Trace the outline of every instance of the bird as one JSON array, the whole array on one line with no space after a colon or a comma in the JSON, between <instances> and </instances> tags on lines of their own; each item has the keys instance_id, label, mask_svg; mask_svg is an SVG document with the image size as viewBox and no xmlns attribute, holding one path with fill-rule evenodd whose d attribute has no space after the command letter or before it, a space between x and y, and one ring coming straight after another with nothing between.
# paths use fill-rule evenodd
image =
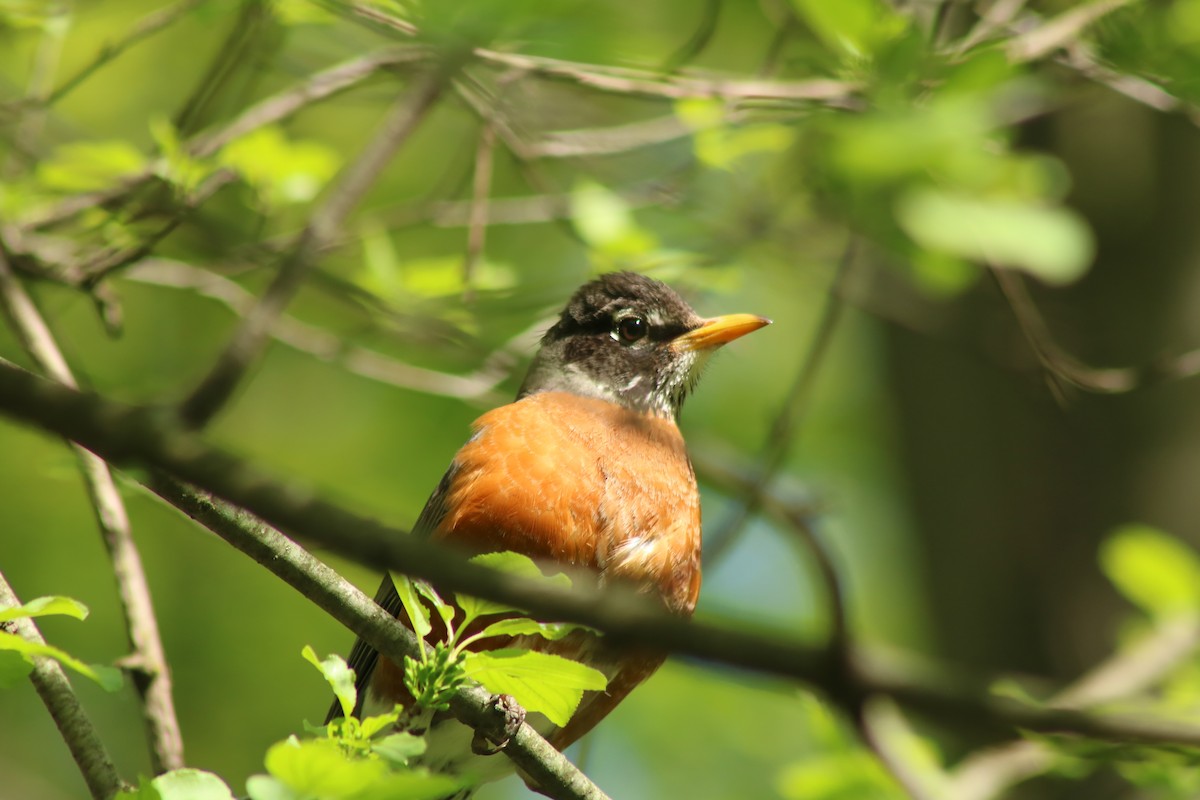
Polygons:
<instances>
[{"instance_id":1,"label":"bird","mask_svg":"<svg viewBox=\"0 0 1200 800\"><path fill-rule=\"evenodd\" d=\"M580 287L544 336L514 402L486 412L473 423L471 436L458 452L419 516L412 532L473 554L510 551L566 569L580 569L603 583L621 583L655 598L672 613L690 617L696 605L701 583L701 509L695 476L678 423L682 403L694 388L710 355L723 345L771 323L765 317L739 313L704 319L670 286L642 274L628 271L604 274ZM567 725L558 728L543 720L535 727L561 750L590 730L665 661L663 653L609 649L592 632L578 631L554 643L531 636L519 641L488 642L488 647L528 646L575 658L605 672L609 684L604 692L587 692ZM403 682L403 669L359 639L346 662L355 672L359 699L355 714L380 713L413 701ZM470 730L450 718L432 724L424 766L452 773L470 773L483 782L513 771L508 759L472 753ZM375 601L411 628L391 576L385 576ZM335 700L326 723L343 715Z\"/></svg>"}]
</instances>

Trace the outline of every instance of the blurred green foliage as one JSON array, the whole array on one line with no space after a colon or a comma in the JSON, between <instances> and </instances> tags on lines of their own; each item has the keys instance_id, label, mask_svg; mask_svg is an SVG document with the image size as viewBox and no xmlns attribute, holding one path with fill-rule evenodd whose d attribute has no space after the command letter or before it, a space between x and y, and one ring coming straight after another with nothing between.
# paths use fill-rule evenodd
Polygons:
<instances>
[{"instance_id":1,"label":"blurred green foliage","mask_svg":"<svg viewBox=\"0 0 1200 800\"><path fill-rule=\"evenodd\" d=\"M699 466L708 534L725 531L739 501L706 473L706 462L752 478L774 440L829 296L845 308L796 418L773 490L820 513L859 638L1067 678L1197 608L1195 532L1189 476L1193 398L1162 389L1060 413L1043 387L1057 352L990 290L988 268L1018 272L1065 322L1053 332L1099 363L1157 359L1163 344L1194 338L1192 217L1200 44L1200 2L1014 3L764 0L760 3L257 0L0 0L0 237L85 387L131 402L175 403L206 373L252 298L269 283L288 246L422 68L457 63L456 79L329 244L267 351L208 435L213 441L357 510L401 526L411 524L477 414L511 397L539 333L575 286L600 271L637 268L678 286L704 314L743 309L773 317L777 325L717 358L681 421ZM352 637L286 587L143 492L133 474L122 486L155 595L190 761L240 789L264 769L285 783L295 746L280 743L327 702L297 650L344 651ZM574 753L613 797L900 797L902 790L839 717L791 685L672 661ZM119 660L127 644L85 491L62 444L0 420L0 565L21 596L70 595L95 611L83 626L38 619L49 641L87 662ZM699 615L819 642L829 626L818 574L790 532L756 517L707 568ZM1048 743L1059 778L1033 782L1028 797L1191 796L1193 754ZM78 797L83 785L31 689L19 685L0 696L0 768L14 797ZM79 692L125 776L148 771L136 698L79 682ZM979 743L954 731L897 731L894 744L938 793L951 791L944 771ZM305 100L321 70L398 49L413 57L372 71L332 97ZM1186 662L1164 676L1150 705L1155 714L1189 714L1200 699L1200 672ZM213 153L198 146L245 114L264 116ZM0 357L29 365L18 336L0 326ZM330 559L360 586L376 582L364 569ZM1106 533L1123 519L1149 519L1180 538L1141 525ZM270 118L271 101L301 98L294 113ZM514 780L480 796L522 796Z\"/></svg>"}]
</instances>

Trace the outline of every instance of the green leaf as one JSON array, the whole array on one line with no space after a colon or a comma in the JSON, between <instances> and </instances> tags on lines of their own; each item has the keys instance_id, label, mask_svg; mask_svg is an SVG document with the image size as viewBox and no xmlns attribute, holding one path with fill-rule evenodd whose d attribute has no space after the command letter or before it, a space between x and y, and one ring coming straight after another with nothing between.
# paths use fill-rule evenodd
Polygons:
<instances>
[{"instance_id":1,"label":"green leaf","mask_svg":"<svg viewBox=\"0 0 1200 800\"><path fill-rule=\"evenodd\" d=\"M237 171L258 192L261 199L270 205L279 205L306 202L314 198L337 170L341 159L333 149L315 142L289 141L278 126L266 126L248 134L227 145L218 157L219 163Z\"/></svg>"},{"instance_id":2,"label":"green leaf","mask_svg":"<svg viewBox=\"0 0 1200 800\"><path fill-rule=\"evenodd\" d=\"M507 551L476 556L470 559L472 563L509 573L519 578L524 582L567 589L571 586L571 579L564 574L558 573L552 576L545 575L535 562L527 556ZM511 612L520 610L508 605L459 594L455 598L465 614L465 618L468 622L480 616Z\"/></svg>"},{"instance_id":3,"label":"green leaf","mask_svg":"<svg viewBox=\"0 0 1200 800\"><path fill-rule=\"evenodd\" d=\"M338 744L331 740L313 740L300 742L293 739L277 743L269 748L265 758L265 765L269 773L299 795L323 798L349 798L378 781L388 771L385 762L378 760L355 759L346 755Z\"/></svg>"},{"instance_id":4,"label":"green leaf","mask_svg":"<svg viewBox=\"0 0 1200 800\"><path fill-rule=\"evenodd\" d=\"M410 759L425 753L427 743L424 738L405 732L399 732L387 736L372 744L371 751L383 758L398 765L406 765Z\"/></svg>"},{"instance_id":5,"label":"green leaf","mask_svg":"<svg viewBox=\"0 0 1200 800\"><path fill-rule=\"evenodd\" d=\"M515 649L501 649L488 652L466 654L464 660L466 674L495 694L511 694L528 712L540 712L557 725L566 725L578 705L584 690L602 691L607 687L607 680L601 672L577 662L551 654Z\"/></svg>"},{"instance_id":6,"label":"green leaf","mask_svg":"<svg viewBox=\"0 0 1200 800\"><path fill-rule=\"evenodd\" d=\"M84 192L105 189L117 184L122 180L144 172L150 164L143 153L127 141L121 140L104 141L68 143L57 147L48 158L38 164L37 175L39 182L48 189L63 192Z\"/></svg>"},{"instance_id":7,"label":"green leaf","mask_svg":"<svg viewBox=\"0 0 1200 800\"><path fill-rule=\"evenodd\" d=\"M271 0L270 7L273 14L283 26L295 26L307 24L318 25L329 25L337 21L338 17L312 0Z\"/></svg>"},{"instance_id":8,"label":"green leaf","mask_svg":"<svg viewBox=\"0 0 1200 800\"><path fill-rule=\"evenodd\" d=\"M23 605L0 608L0 622L7 622L20 618L29 618L56 615L69 616L83 621L90 613L85 605L71 598L62 596L44 596L29 601Z\"/></svg>"},{"instance_id":9,"label":"green leaf","mask_svg":"<svg viewBox=\"0 0 1200 800\"><path fill-rule=\"evenodd\" d=\"M1104 572L1125 597L1152 616L1159 617L1181 612L1194 612L1200 609L1200 560L1195 551L1178 540L1157 529L1143 525L1128 525L1117 530L1103 544L1100 551L1100 563Z\"/></svg>"},{"instance_id":10,"label":"green leaf","mask_svg":"<svg viewBox=\"0 0 1200 800\"><path fill-rule=\"evenodd\" d=\"M603 185L589 181L581 181L571 194L571 219L575 230L588 245L600 251L613 254L628 254L641 253L653 248L656 242L653 236L638 225L629 204L620 196Z\"/></svg>"},{"instance_id":11,"label":"green leaf","mask_svg":"<svg viewBox=\"0 0 1200 800\"><path fill-rule=\"evenodd\" d=\"M344 717L350 717L353 713L357 701L356 678L354 671L349 668L345 660L337 655L331 655L323 660L319 660L311 646L306 645L302 651L302 656L317 668L325 678L333 690L340 704Z\"/></svg>"},{"instance_id":12,"label":"green leaf","mask_svg":"<svg viewBox=\"0 0 1200 800\"><path fill-rule=\"evenodd\" d=\"M425 770L408 770L388 774L365 790L354 796L353 800L443 800L470 784L464 778L441 774L432 774Z\"/></svg>"},{"instance_id":13,"label":"green leaf","mask_svg":"<svg viewBox=\"0 0 1200 800\"><path fill-rule=\"evenodd\" d=\"M792 6L813 31L819 36L828 48L861 58L869 56L879 44L896 35L904 29L905 23L902 17L894 13L888 5L877 0L792 0Z\"/></svg>"},{"instance_id":14,"label":"green leaf","mask_svg":"<svg viewBox=\"0 0 1200 800\"><path fill-rule=\"evenodd\" d=\"M162 800L236 800L228 786L216 775L202 770L186 768L172 771L156 777L150 782Z\"/></svg>"},{"instance_id":15,"label":"green leaf","mask_svg":"<svg viewBox=\"0 0 1200 800\"><path fill-rule=\"evenodd\" d=\"M897 207L897 217L902 229L923 247L1000 267L1018 268L1051 284L1066 284L1079 278L1087 271L1093 254L1093 242L1089 228L1079 216L1068 209L1019 200L990 199L926 188L910 190L902 196Z\"/></svg>"},{"instance_id":16,"label":"green leaf","mask_svg":"<svg viewBox=\"0 0 1200 800\"><path fill-rule=\"evenodd\" d=\"M397 593L418 638L424 640L432 629L426 608L417 596L414 590L413 583L405 576L394 572L390 574Z\"/></svg>"},{"instance_id":17,"label":"green leaf","mask_svg":"<svg viewBox=\"0 0 1200 800\"><path fill-rule=\"evenodd\" d=\"M158 116L150 120L150 132L162 155L162 159L156 165L156 172L161 178L185 192L192 191L212 170L204 162L192 157L174 125L167 117Z\"/></svg>"},{"instance_id":18,"label":"green leaf","mask_svg":"<svg viewBox=\"0 0 1200 800\"><path fill-rule=\"evenodd\" d=\"M102 665L88 665L60 649L51 645L32 642L20 636L4 631L0 631L0 650L14 651L27 658L41 656L55 659L63 665L94 681L107 691L117 691L123 682L120 670Z\"/></svg>"},{"instance_id":19,"label":"green leaf","mask_svg":"<svg viewBox=\"0 0 1200 800\"><path fill-rule=\"evenodd\" d=\"M865 751L855 749L820 753L788 766L780 773L777 783L778 793L789 800L850 800L854 798L871 798L875 800L901 800L906 796L895 788L878 763Z\"/></svg>"},{"instance_id":20,"label":"green leaf","mask_svg":"<svg viewBox=\"0 0 1200 800\"><path fill-rule=\"evenodd\" d=\"M361 720L359 729L362 737L369 738L393 724L399 719L401 712L397 710L382 714L369 716Z\"/></svg>"},{"instance_id":21,"label":"green leaf","mask_svg":"<svg viewBox=\"0 0 1200 800\"><path fill-rule=\"evenodd\" d=\"M517 618L500 620L489 625L480 632L479 638L499 636L537 635L549 640L559 640L575 630L589 630L585 626L568 623L544 623L526 618Z\"/></svg>"},{"instance_id":22,"label":"green leaf","mask_svg":"<svg viewBox=\"0 0 1200 800\"><path fill-rule=\"evenodd\" d=\"M247 780L246 785L247 794L251 800L307 800L295 792L279 779L268 775L251 775Z\"/></svg>"},{"instance_id":23,"label":"green leaf","mask_svg":"<svg viewBox=\"0 0 1200 800\"><path fill-rule=\"evenodd\" d=\"M416 581L412 584L417 593L430 602L446 626L447 630L451 630L456 608L442 599L433 587L423 581Z\"/></svg>"}]
</instances>

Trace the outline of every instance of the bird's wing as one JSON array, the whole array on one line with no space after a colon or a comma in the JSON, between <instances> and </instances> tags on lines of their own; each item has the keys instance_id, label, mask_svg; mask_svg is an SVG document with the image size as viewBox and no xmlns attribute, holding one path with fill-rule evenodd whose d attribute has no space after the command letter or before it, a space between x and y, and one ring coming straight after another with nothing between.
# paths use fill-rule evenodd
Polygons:
<instances>
[{"instance_id":1,"label":"bird's wing","mask_svg":"<svg viewBox=\"0 0 1200 800\"><path fill-rule=\"evenodd\" d=\"M378 650L361 638L358 637L347 659L348 666L355 671L356 678L355 683L357 698L354 714L360 717L368 688L379 657ZM446 496L456 467L452 464L439 483L437 488L427 501L410 535L428 538L446 514ZM379 606L411 628L390 574L385 574L374 599ZM344 715L339 702L335 697L325 719L325 725Z\"/></svg>"}]
</instances>

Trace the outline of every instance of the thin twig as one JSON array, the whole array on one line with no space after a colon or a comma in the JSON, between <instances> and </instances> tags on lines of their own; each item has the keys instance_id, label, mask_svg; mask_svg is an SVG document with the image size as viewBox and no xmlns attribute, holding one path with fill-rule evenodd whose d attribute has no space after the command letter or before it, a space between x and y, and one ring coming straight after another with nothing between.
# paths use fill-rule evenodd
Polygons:
<instances>
[{"instance_id":1,"label":"thin twig","mask_svg":"<svg viewBox=\"0 0 1200 800\"><path fill-rule=\"evenodd\" d=\"M1129 4L1133 0L1095 0L1089 3L1072 7L1041 25L1012 39L1006 46L1009 59L1015 63L1022 63L1039 60L1075 41L1086 28L1111 13Z\"/></svg>"},{"instance_id":2,"label":"thin twig","mask_svg":"<svg viewBox=\"0 0 1200 800\"><path fill-rule=\"evenodd\" d=\"M323 328L306 323L284 313L272 328L271 335L275 340L319 360L337 365L351 373L385 384L430 394L471 401L484 405L494 405L504 400L496 389L511 373L516 357L513 351L524 341L523 337L498 350L473 372L461 375L435 371L407 364L372 349L350 344ZM223 304L240 317L254 309L256 297L236 282L215 273L178 262L156 259L141 264L124 275L126 279L150 285L189 290Z\"/></svg>"},{"instance_id":3,"label":"thin twig","mask_svg":"<svg viewBox=\"0 0 1200 800\"><path fill-rule=\"evenodd\" d=\"M988 7L974 27L954 45L953 49L955 53L960 55L964 54L1001 31L1011 24L1024 6L1028 0L994 0ZM946 6L953 0L947 0Z\"/></svg>"},{"instance_id":4,"label":"thin twig","mask_svg":"<svg viewBox=\"0 0 1200 800\"><path fill-rule=\"evenodd\" d=\"M118 773L111 757L82 706L61 665L56 660L35 656L30 679L56 725L95 800L108 800L127 786ZM34 643L41 644L46 643L35 623L30 618L22 618L9 623L0 623L0 628L9 630ZM20 606L20 601L2 573L0 573L0 607Z\"/></svg>"},{"instance_id":5,"label":"thin twig","mask_svg":"<svg viewBox=\"0 0 1200 800\"><path fill-rule=\"evenodd\" d=\"M413 89L395 103L377 133L353 162L343 169L336 184L313 214L282 263L274 279L254 309L245 317L211 371L180 406L180 416L190 426L203 427L228 400L247 369L258 356L270 335L270 329L299 288L322 246L334 237L350 212L379 177L383 169L433 106L449 76L448 69L437 69L421 78Z\"/></svg>"},{"instance_id":6,"label":"thin twig","mask_svg":"<svg viewBox=\"0 0 1200 800\"><path fill-rule=\"evenodd\" d=\"M1181 616L1162 623L1150 634L1126 651L1118 653L1095 667L1051 699L1051 705L1078 708L1094 706L1137 695L1154 686L1173 670L1193 656L1200 644L1200 623L1192 616ZM1050 769L1059 756L1048 746L1040 742L1024 739L994 746L970 755L958 764L953 773L952 796L957 800L989 800L1000 797L1009 787Z\"/></svg>"},{"instance_id":7,"label":"thin twig","mask_svg":"<svg viewBox=\"0 0 1200 800\"><path fill-rule=\"evenodd\" d=\"M299 84L263 100L247 109L226 125L207 133L200 134L186 146L188 154L197 158L209 157L234 140L262 127L284 120L307 106L334 96L360 83L367 78L391 67L416 61L424 57L425 51L415 47L398 48L390 47L385 50L348 60L313 75ZM160 165L156 163L147 166L143 171L127 177L117 185L103 190L67 197L56 206L24 223L27 228L44 228L60 224L88 209L113 203L155 178Z\"/></svg>"},{"instance_id":8,"label":"thin twig","mask_svg":"<svg viewBox=\"0 0 1200 800\"><path fill-rule=\"evenodd\" d=\"M1061 390L1056 382L1064 382L1088 391L1103 393L1123 393L1135 388L1140 381L1136 371L1121 368L1099 369L1086 366L1065 352L1057 345L1020 276L1013 271L1001 268L991 268L991 273L1013 311L1021 332L1043 368L1054 389Z\"/></svg>"},{"instance_id":9,"label":"thin twig","mask_svg":"<svg viewBox=\"0 0 1200 800\"><path fill-rule=\"evenodd\" d=\"M531 584L515 576L473 564L443 544L409 535L319 499L302 487L273 480L244 460L205 444L198 436L179 427L175 416L158 409L131 407L92 395L86 395L0 362L0 411L13 418L74 440L111 461L131 463L165 471L251 513L276 528L374 568L385 568L433 582L440 586L527 610L531 615L583 624L605 633L618 645L640 645L803 681L840 699L836 693L849 680L862 696L888 695L901 705L949 723L980 728L1020 728L1047 733L1068 733L1106 741L1200 747L1200 726L1149 716L1095 713L1040 706L993 694L994 676L963 676L944 665L920 669L856 648L850 676L831 675L826 651L736 626L681 619L626 588L578 585L571 589Z\"/></svg>"},{"instance_id":10,"label":"thin twig","mask_svg":"<svg viewBox=\"0 0 1200 800\"><path fill-rule=\"evenodd\" d=\"M781 467L793 444L794 434L809 406L816 379L830 346L844 308L842 292L848 280L856 253L856 240L852 237L846 244L826 297L817 328L794 381L779 411L775 416L765 444L757 461L759 471L754 490L746 493L733 512L705 540L705 562L709 563L721 557L735 541L759 508L763 495L761 488L767 485Z\"/></svg>"},{"instance_id":11,"label":"thin twig","mask_svg":"<svg viewBox=\"0 0 1200 800\"><path fill-rule=\"evenodd\" d=\"M417 638L353 585L290 539L255 518L164 476L154 474L149 486L157 495L271 571L386 656L402 664L406 656L417 656L422 645ZM502 751L536 782L541 792L560 800L606 800L606 795L525 722ZM494 724L487 691L461 690L450 709L465 723L477 729Z\"/></svg>"},{"instance_id":12,"label":"thin twig","mask_svg":"<svg viewBox=\"0 0 1200 800\"><path fill-rule=\"evenodd\" d=\"M204 74L188 93L171 120L175 128L183 137L189 137L203 127L201 120L208 106L214 103L220 92L239 73L238 66L261 57L264 34L274 28L270 4L267 0L236 0L240 8L225 36L216 49L214 57L208 61Z\"/></svg>"},{"instance_id":13,"label":"thin twig","mask_svg":"<svg viewBox=\"0 0 1200 800\"><path fill-rule=\"evenodd\" d=\"M480 131L475 158L466 254L463 267L463 280L467 300L471 299L474 274L485 247L489 201L493 172L493 159L495 147L495 130L492 124L485 122Z\"/></svg>"},{"instance_id":14,"label":"thin twig","mask_svg":"<svg viewBox=\"0 0 1200 800\"><path fill-rule=\"evenodd\" d=\"M23 155L36 154L39 144L44 138L42 134L45 124L46 108L38 104L36 99L49 87L60 61L68 28L67 24L47 24L42 26L32 63L23 102L28 108L23 109L13 137L13 144L7 164L9 174L16 176L17 159ZM67 7L61 5L56 12L64 18L69 12Z\"/></svg>"},{"instance_id":15,"label":"thin twig","mask_svg":"<svg viewBox=\"0 0 1200 800\"><path fill-rule=\"evenodd\" d=\"M822 78L803 80L762 80L737 78L721 75L682 74L666 75L649 70L580 63L547 57L502 52L478 48L472 52L479 59L490 64L518 69L536 77L563 80L601 92L648 97L663 100L696 99L753 100L770 100L819 103L836 107L848 107L861 87L859 83Z\"/></svg>"},{"instance_id":16,"label":"thin twig","mask_svg":"<svg viewBox=\"0 0 1200 800\"><path fill-rule=\"evenodd\" d=\"M35 99L40 105L49 106L54 104L101 68L121 55L138 43L179 20L206 0L181 0L175 4L153 11L128 28L124 36L117 40L103 45L90 62L86 64L52 91Z\"/></svg>"},{"instance_id":17,"label":"thin twig","mask_svg":"<svg viewBox=\"0 0 1200 800\"><path fill-rule=\"evenodd\" d=\"M108 466L102 459L77 444L68 442L80 468L113 569L132 652L127 662L140 696L150 749L152 769L158 773L184 767L183 744L173 701L170 674L160 636L149 588L125 507ZM17 279L0 249L0 302L18 338L40 370L55 381L71 388L77 388L77 384L47 324Z\"/></svg>"},{"instance_id":18,"label":"thin twig","mask_svg":"<svg viewBox=\"0 0 1200 800\"><path fill-rule=\"evenodd\" d=\"M717 29L722 4L722 0L705 0L699 23L687 41L683 44L662 63L662 71L671 72L694 60L708 45Z\"/></svg>"}]
</instances>

